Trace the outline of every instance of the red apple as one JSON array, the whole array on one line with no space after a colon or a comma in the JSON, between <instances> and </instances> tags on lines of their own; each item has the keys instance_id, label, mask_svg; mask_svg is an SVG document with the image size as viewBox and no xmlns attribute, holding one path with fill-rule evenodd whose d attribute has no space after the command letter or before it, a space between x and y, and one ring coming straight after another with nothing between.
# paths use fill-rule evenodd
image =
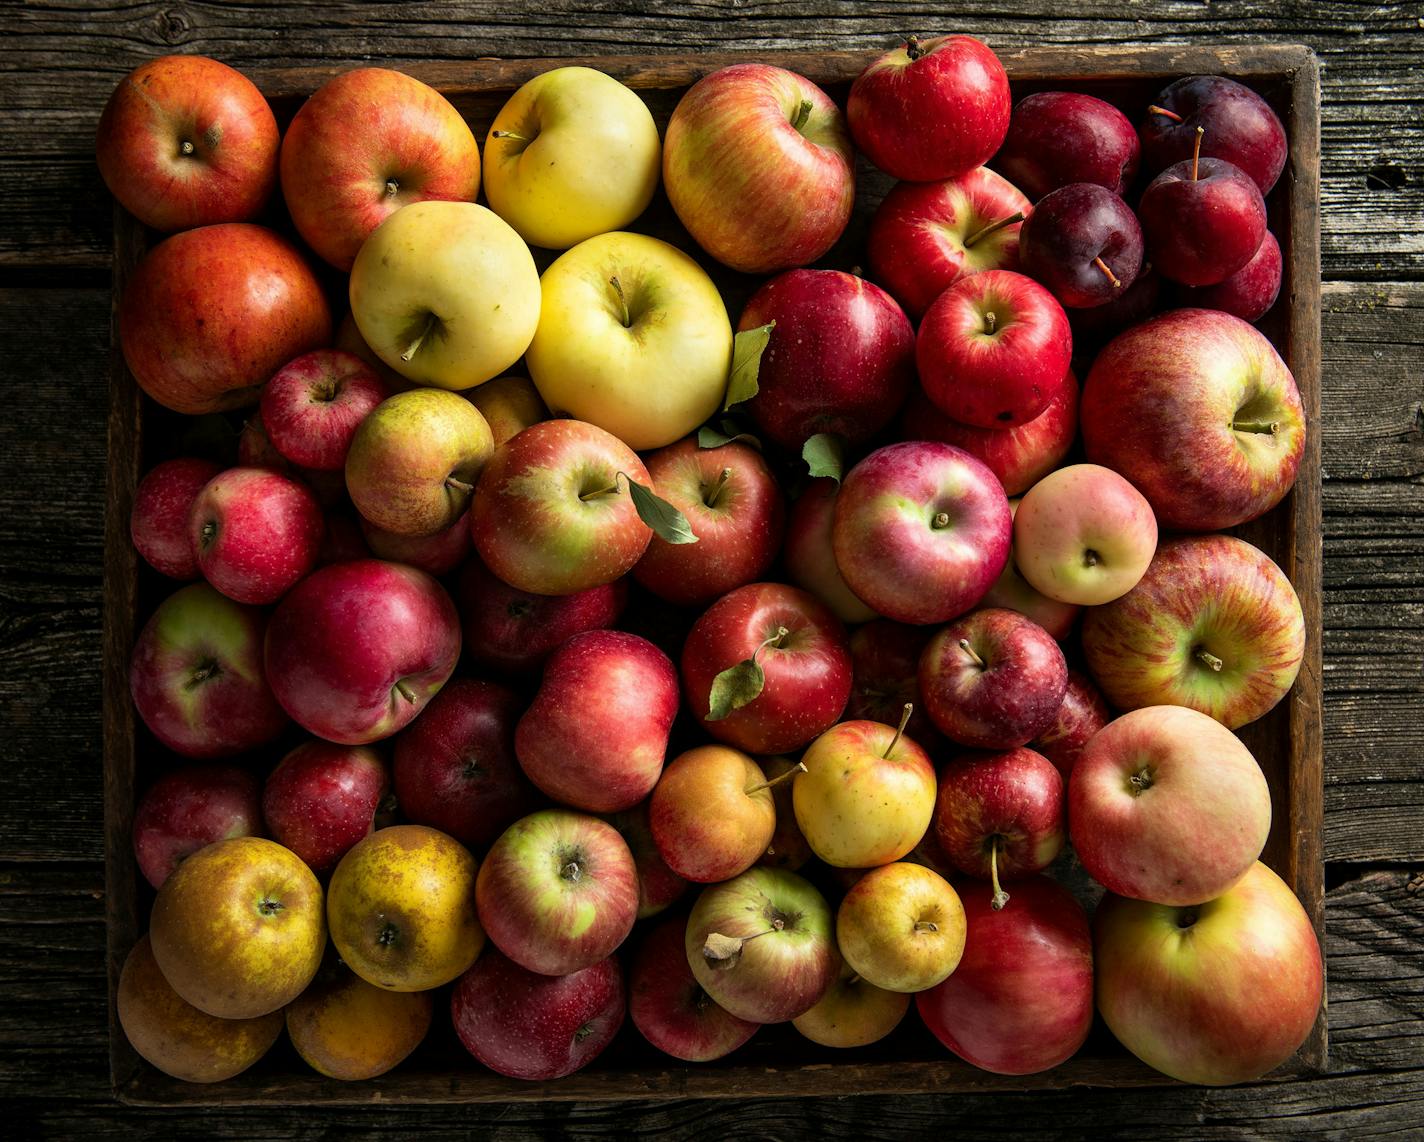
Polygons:
<instances>
[{"instance_id":1,"label":"red apple","mask_svg":"<svg viewBox=\"0 0 1424 1142\"><path fill-rule=\"evenodd\" d=\"M1190 307L1221 310L1248 322L1255 322L1265 315L1275 303L1282 283L1283 263L1279 243L1271 231L1267 230L1258 250L1244 266L1226 279L1214 285L1195 288L1185 286L1177 287L1176 296L1179 304Z\"/></svg>"},{"instance_id":2,"label":"red apple","mask_svg":"<svg viewBox=\"0 0 1424 1142\"><path fill-rule=\"evenodd\" d=\"M133 846L138 867L151 886L158 889L183 859L214 841L241 836L263 835L259 782L252 773L235 765L219 764L188 765L167 772L150 786L136 804L133 820Z\"/></svg>"},{"instance_id":3,"label":"red apple","mask_svg":"<svg viewBox=\"0 0 1424 1142\"><path fill-rule=\"evenodd\" d=\"M1042 594L1027 581L1018 568L1014 548L1010 547L1010 556L999 577L980 601L980 606L987 608L1002 608L1018 612L1044 628L1056 641L1063 642L1070 635L1073 625L1083 608L1076 604L1060 602ZM1010 510L1016 515L1020 499L1011 499Z\"/></svg>"},{"instance_id":4,"label":"red apple","mask_svg":"<svg viewBox=\"0 0 1424 1142\"><path fill-rule=\"evenodd\" d=\"M468 512L464 512L444 529L431 534L418 536L404 535L387 531L360 516L360 530L371 553L379 558L414 566L436 577L444 576L465 562L472 549Z\"/></svg>"},{"instance_id":5,"label":"red apple","mask_svg":"<svg viewBox=\"0 0 1424 1142\"><path fill-rule=\"evenodd\" d=\"M263 425L272 444L284 457L301 467L326 471L343 471L351 441L361 421L390 394L374 370L357 356L338 349L321 349L301 356L285 364L264 386L260 404Z\"/></svg>"},{"instance_id":6,"label":"red apple","mask_svg":"<svg viewBox=\"0 0 1424 1142\"><path fill-rule=\"evenodd\" d=\"M649 801L649 823L657 849L664 863L678 876L696 883L714 883L731 879L756 863L769 847L775 830L776 811L769 778L754 759L741 751L722 746L705 745L684 752L667 765Z\"/></svg>"},{"instance_id":7,"label":"red apple","mask_svg":"<svg viewBox=\"0 0 1424 1142\"><path fill-rule=\"evenodd\" d=\"M371 558L372 553L366 543L356 517L345 511L330 511L326 514L323 540L318 555L318 566Z\"/></svg>"},{"instance_id":8,"label":"red apple","mask_svg":"<svg viewBox=\"0 0 1424 1142\"><path fill-rule=\"evenodd\" d=\"M1063 701L1053 723L1034 740L1032 747L1054 764L1066 783L1084 748L1094 735L1112 720L1112 713L1101 693L1090 679L1079 671L1070 668Z\"/></svg>"},{"instance_id":9,"label":"red apple","mask_svg":"<svg viewBox=\"0 0 1424 1142\"><path fill-rule=\"evenodd\" d=\"M1219 76L1196 76L1180 78L1167 86L1149 107L1140 127L1144 169L1151 175L1191 156L1198 139L1197 128L1201 127L1201 154L1227 160L1248 173L1263 195L1269 193L1283 170L1287 155L1287 142L1282 123L1262 97L1239 82Z\"/></svg>"},{"instance_id":10,"label":"red apple","mask_svg":"<svg viewBox=\"0 0 1424 1142\"><path fill-rule=\"evenodd\" d=\"M663 859L657 847L650 821L651 798L629 809L613 814L609 819L628 845L636 867L639 893L638 920L661 913L682 896L690 883L672 870Z\"/></svg>"},{"instance_id":11,"label":"red apple","mask_svg":"<svg viewBox=\"0 0 1424 1142\"><path fill-rule=\"evenodd\" d=\"M1265 203L1255 182L1241 169L1221 159L1195 158L1171 165L1154 179L1143 193L1137 208L1148 256L1162 277L1189 286L1208 286L1220 283L1242 269L1259 249L1267 227Z\"/></svg>"},{"instance_id":12,"label":"red apple","mask_svg":"<svg viewBox=\"0 0 1424 1142\"><path fill-rule=\"evenodd\" d=\"M782 549L782 556L787 574L793 582L816 597L843 622L848 624L861 623L875 618L877 614L849 589L835 561L833 547L833 530L835 503L839 493L839 482L830 478L817 478L809 481L792 506Z\"/></svg>"},{"instance_id":13,"label":"red apple","mask_svg":"<svg viewBox=\"0 0 1424 1142\"><path fill-rule=\"evenodd\" d=\"M206 459L182 458L162 462L149 471L140 482L134 493L130 521L130 536L139 554L156 570L173 579L186 580L197 578L200 572L188 531L188 519L191 506L204 486L222 470L218 465Z\"/></svg>"},{"instance_id":14,"label":"red apple","mask_svg":"<svg viewBox=\"0 0 1424 1142\"><path fill-rule=\"evenodd\" d=\"M993 160L995 168L1036 201L1058 188L1073 183L1095 183L1120 196L1126 195L1137 174L1140 156L1139 138L1130 120L1118 108L1094 96L1076 92L1048 91L1028 95L1014 107L1005 141Z\"/></svg>"},{"instance_id":15,"label":"red apple","mask_svg":"<svg viewBox=\"0 0 1424 1142\"><path fill-rule=\"evenodd\" d=\"M341 746L322 741L309 741L289 752L266 779L263 794L263 817L274 840L296 853L315 873L329 872L351 847L373 830L375 818L390 791L390 775L385 762L373 749L360 746Z\"/></svg>"},{"instance_id":16,"label":"red apple","mask_svg":"<svg viewBox=\"0 0 1424 1142\"><path fill-rule=\"evenodd\" d=\"M876 620L860 626L852 632L849 641L853 672L853 686L845 713L847 719L867 720L888 725L897 724L907 703L913 707L904 733L931 753L941 742L941 735L925 711L918 684L918 663L921 652L934 632L930 627L908 625L887 620Z\"/></svg>"}]
</instances>

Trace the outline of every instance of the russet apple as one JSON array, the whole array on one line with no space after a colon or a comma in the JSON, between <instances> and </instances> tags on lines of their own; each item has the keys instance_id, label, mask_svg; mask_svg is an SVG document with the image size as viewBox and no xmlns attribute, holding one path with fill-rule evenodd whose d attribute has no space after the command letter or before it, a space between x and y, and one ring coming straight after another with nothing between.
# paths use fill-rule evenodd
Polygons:
<instances>
[{"instance_id":1,"label":"russet apple","mask_svg":"<svg viewBox=\"0 0 1424 1142\"><path fill-rule=\"evenodd\" d=\"M285 1021L289 1037L300 1057L320 1075L344 1081L358 1081L377 1077L398 1065L424 1040L431 1022L433 1005L430 992L395 992L371 985L334 957L330 957L308 988L285 1009Z\"/></svg>"},{"instance_id":2,"label":"russet apple","mask_svg":"<svg viewBox=\"0 0 1424 1142\"><path fill-rule=\"evenodd\" d=\"M848 890L837 911L836 942L849 967L874 986L898 993L921 992L939 984L957 968L965 949L965 911L958 893L940 874L918 864L897 861L868 871Z\"/></svg>"}]
</instances>

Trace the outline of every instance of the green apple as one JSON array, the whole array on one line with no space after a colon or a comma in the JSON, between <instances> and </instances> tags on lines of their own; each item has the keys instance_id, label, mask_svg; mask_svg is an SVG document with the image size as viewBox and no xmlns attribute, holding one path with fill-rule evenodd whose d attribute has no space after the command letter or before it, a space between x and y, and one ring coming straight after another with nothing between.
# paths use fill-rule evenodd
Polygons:
<instances>
[{"instance_id":1,"label":"green apple","mask_svg":"<svg viewBox=\"0 0 1424 1142\"><path fill-rule=\"evenodd\" d=\"M362 338L384 363L411 381L453 390L468 389L506 372L526 350L540 320L540 291L537 269L527 245L511 227L490 210L470 202L426 201L403 206L383 222L363 243L350 272L349 295L352 314Z\"/></svg>"},{"instance_id":2,"label":"green apple","mask_svg":"<svg viewBox=\"0 0 1424 1142\"><path fill-rule=\"evenodd\" d=\"M495 118L485 144L485 189L491 208L533 246L564 250L595 235L624 228L644 211L658 186L662 149L651 111L633 91L612 77L587 67L569 66L544 72L517 89Z\"/></svg>"},{"instance_id":3,"label":"green apple","mask_svg":"<svg viewBox=\"0 0 1424 1142\"><path fill-rule=\"evenodd\" d=\"M713 282L691 257L663 241L639 234L612 232L588 239L562 255L543 273L541 318L525 359L530 376L547 406L556 414L584 420L610 432L636 451L664 447L694 430L721 405L732 360L733 333L722 298Z\"/></svg>"},{"instance_id":4,"label":"green apple","mask_svg":"<svg viewBox=\"0 0 1424 1142\"><path fill-rule=\"evenodd\" d=\"M941 875L919 864L897 862L870 870L849 889L837 912L837 943L847 962L861 977L878 987L898 993L914 993L933 987L951 975L962 957L966 939L966 917L958 892Z\"/></svg>"},{"instance_id":5,"label":"green apple","mask_svg":"<svg viewBox=\"0 0 1424 1142\"><path fill-rule=\"evenodd\" d=\"M876 1042L891 1033L900 1022L908 1009L911 996L876 987L847 963L843 963L839 975L815 1006L792 1020L792 1024L803 1036L820 1045L839 1048L860 1047Z\"/></svg>"}]
</instances>

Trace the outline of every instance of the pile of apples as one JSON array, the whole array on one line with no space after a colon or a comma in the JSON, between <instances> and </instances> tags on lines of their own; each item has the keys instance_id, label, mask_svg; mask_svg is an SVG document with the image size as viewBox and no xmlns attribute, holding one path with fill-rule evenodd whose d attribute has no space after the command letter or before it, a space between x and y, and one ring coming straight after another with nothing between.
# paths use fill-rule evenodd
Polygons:
<instances>
[{"instance_id":1,"label":"pile of apples","mask_svg":"<svg viewBox=\"0 0 1424 1142\"><path fill-rule=\"evenodd\" d=\"M504 1076L553 1080L594 1060L624 1025L682 1061L719 1059L774 1022L830 1047L863 1046L891 1033L910 1008L951 1052L989 1071L1025 1075L1057 1066L1081 1047L1097 1012L1128 1049L1169 1076L1209 1084L1253 1079L1288 1058L1321 1007L1321 952L1301 904L1259 859L1272 821L1268 783L1234 730L1271 710L1294 684L1306 633L1292 584L1261 550L1221 532L1274 508L1295 481L1306 424L1291 372L1252 324L1276 299L1282 264L1262 203L1286 160L1282 126L1258 95L1224 77L1190 77L1167 86L1136 130L1121 110L1084 93L1042 92L1013 105L1003 66L979 40L951 35L891 50L854 82L845 110L803 76L754 62L713 72L686 91L661 138L646 105L615 79L580 66L550 69L510 97L480 148L457 109L417 79L376 67L341 74L310 97L284 132L252 83L215 60L172 56L141 66L116 89L98 129L99 166L120 203L164 237L131 275L118 313L122 353L145 394L170 410L231 426L230 455L178 455L150 469L133 499L132 540L149 565L183 585L157 605L132 651L131 695L157 746L195 762L167 767L137 803L133 837L139 867L156 892L150 928L124 965L117 1009L134 1049L172 1076L217 1082L256 1062L282 1033L319 1073L364 1080L393 1068L425 1038L437 1002L474 1058ZM856 150L898 181L870 220L865 276L809 266L838 244L853 213ZM646 213L660 184L699 257L628 227ZM1106 893L1094 913L1043 870L1073 868L1066 845ZM749 276L737 329L704 259Z\"/></svg>"}]
</instances>

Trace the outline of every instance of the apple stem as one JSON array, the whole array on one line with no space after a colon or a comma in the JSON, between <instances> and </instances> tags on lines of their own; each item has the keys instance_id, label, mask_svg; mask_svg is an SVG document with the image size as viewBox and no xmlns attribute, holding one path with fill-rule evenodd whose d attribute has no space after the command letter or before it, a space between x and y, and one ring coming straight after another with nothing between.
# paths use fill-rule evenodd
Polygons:
<instances>
[{"instance_id":1,"label":"apple stem","mask_svg":"<svg viewBox=\"0 0 1424 1142\"><path fill-rule=\"evenodd\" d=\"M799 104L791 120L791 126L799 132L806 123L814 107L813 101L804 98Z\"/></svg>"},{"instance_id":2,"label":"apple stem","mask_svg":"<svg viewBox=\"0 0 1424 1142\"><path fill-rule=\"evenodd\" d=\"M593 491L580 494L579 499L584 502L604 495L617 493L620 489L618 477L626 475L620 471L616 474L612 484L602 488Z\"/></svg>"},{"instance_id":3,"label":"apple stem","mask_svg":"<svg viewBox=\"0 0 1424 1142\"><path fill-rule=\"evenodd\" d=\"M282 910L283 906L280 901L274 900L270 898L264 898L258 905L259 912L264 916L271 916L276 914Z\"/></svg>"},{"instance_id":4,"label":"apple stem","mask_svg":"<svg viewBox=\"0 0 1424 1142\"><path fill-rule=\"evenodd\" d=\"M1183 122L1183 117L1166 108L1156 105L1149 105L1148 112L1162 115L1177 123Z\"/></svg>"},{"instance_id":5,"label":"apple stem","mask_svg":"<svg viewBox=\"0 0 1424 1142\"><path fill-rule=\"evenodd\" d=\"M200 546L206 548L216 536L218 530L217 523L210 521L203 525L200 531Z\"/></svg>"},{"instance_id":6,"label":"apple stem","mask_svg":"<svg viewBox=\"0 0 1424 1142\"><path fill-rule=\"evenodd\" d=\"M1113 289L1121 288L1122 283L1100 256L1094 258L1094 264L1107 278L1111 282Z\"/></svg>"},{"instance_id":7,"label":"apple stem","mask_svg":"<svg viewBox=\"0 0 1424 1142\"><path fill-rule=\"evenodd\" d=\"M219 665L215 659L206 659L192 672L184 686L184 690L191 690L219 674Z\"/></svg>"},{"instance_id":8,"label":"apple stem","mask_svg":"<svg viewBox=\"0 0 1424 1142\"><path fill-rule=\"evenodd\" d=\"M437 318L433 312L428 315L425 323L420 332L401 355L401 360L408 363L415 355L426 337L432 329Z\"/></svg>"},{"instance_id":9,"label":"apple stem","mask_svg":"<svg viewBox=\"0 0 1424 1142\"><path fill-rule=\"evenodd\" d=\"M715 932L709 934L704 943L703 954L706 959L713 962L728 961L739 955L746 942L785 929L785 921L779 918L772 921L772 927L745 937L731 937Z\"/></svg>"},{"instance_id":10,"label":"apple stem","mask_svg":"<svg viewBox=\"0 0 1424 1142\"><path fill-rule=\"evenodd\" d=\"M1195 657L1214 672L1220 672L1224 664L1222 659L1204 649L1200 649L1196 651Z\"/></svg>"},{"instance_id":11,"label":"apple stem","mask_svg":"<svg viewBox=\"0 0 1424 1142\"><path fill-rule=\"evenodd\" d=\"M466 493L471 493L474 489L472 484L459 479L453 475L449 475L444 482L446 486L454 490Z\"/></svg>"},{"instance_id":12,"label":"apple stem","mask_svg":"<svg viewBox=\"0 0 1424 1142\"><path fill-rule=\"evenodd\" d=\"M613 275L609 281L618 299L621 310L621 318L624 328L630 328L632 323L624 291L620 281L617 275Z\"/></svg>"},{"instance_id":13,"label":"apple stem","mask_svg":"<svg viewBox=\"0 0 1424 1142\"><path fill-rule=\"evenodd\" d=\"M846 987L853 987L862 981L862 976L858 973L854 973L845 981Z\"/></svg>"},{"instance_id":14,"label":"apple stem","mask_svg":"<svg viewBox=\"0 0 1424 1142\"><path fill-rule=\"evenodd\" d=\"M194 154L195 148L191 141L185 139L180 144L179 150L181 155L188 156Z\"/></svg>"},{"instance_id":15,"label":"apple stem","mask_svg":"<svg viewBox=\"0 0 1424 1142\"><path fill-rule=\"evenodd\" d=\"M784 626L779 626L776 634L762 643L754 653L753 658L762 650L769 646L779 648L783 645L784 641L789 635L789 629Z\"/></svg>"},{"instance_id":16,"label":"apple stem","mask_svg":"<svg viewBox=\"0 0 1424 1142\"><path fill-rule=\"evenodd\" d=\"M717 481L704 497L704 504L709 508L715 507L732 474L732 468L724 467L721 471Z\"/></svg>"},{"instance_id":17,"label":"apple stem","mask_svg":"<svg viewBox=\"0 0 1424 1142\"><path fill-rule=\"evenodd\" d=\"M406 701L412 704L416 702L417 698L416 694L404 680L400 680L395 683L394 688Z\"/></svg>"},{"instance_id":18,"label":"apple stem","mask_svg":"<svg viewBox=\"0 0 1424 1142\"><path fill-rule=\"evenodd\" d=\"M1230 426L1234 431L1251 433L1277 435L1280 426L1279 422L1239 421L1233 421Z\"/></svg>"},{"instance_id":19,"label":"apple stem","mask_svg":"<svg viewBox=\"0 0 1424 1142\"><path fill-rule=\"evenodd\" d=\"M913 712L913 704L907 701L903 707L902 714L897 728L888 746L882 755L882 759L889 759L892 752L900 739Z\"/></svg>"},{"instance_id":20,"label":"apple stem","mask_svg":"<svg viewBox=\"0 0 1424 1142\"><path fill-rule=\"evenodd\" d=\"M939 931L937 924L931 921L920 920L914 926L914 931L919 932L930 932L934 933Z\"/></svg>"},{"instance_id":21,"label":"apple stem","mask_svg":"<svg viewBox=\"0 0 1424 1142\"><path fill-rule=\"evenodd\" d=\"M1022 212L1017 212L1009 216L986 225L969 235L962 243L965 248L970 248L981 239L1003 228L1023 221L1025 216Z\"/></svg>"},{"instance_id":22,"label":"apple stem","mask_svg":"<svg viewBox=\"0 0 1424 1142\"><path fill-rule=\"evenodd\" d=\"M498 139L512 139L518 141L528 142L528 138L514 131L496 129L491 132L491 137Z\"/></svg>"},{"instance_id":23,"label":"apple stem","mask_svg":"<svg viewBox=\"0 0 1424 1142\"><path fill-rule=\"evenodd\" d=\"M985 315L985 334L992 335L995 333L997 320L996 313L990 309Z\"/></svg>"},{"instance_id":24,"label":"apple stem","mask_svg":"<svg viewBox=\"0 0 1424 1142\"><path fill-rule=\"evenodd\" d=\"M774 787L793 778L799 773L808 772L804 762L798 762L793 768L775 778L763 781L746 790L745 793L749 795L760 790Z\"/></svg>"},{"instance_id":25,"label":"apple stem","mask_svg":"<svg viewBox=\"0 0 1424 1142\"><path fill-rule=\"evenodd\" d=\"M920 45L919 36L912 34L906 38L905 51L910 61L914 61L923 56L924 52Z\"/></svg>"},{"instance_id":26,"label":"apple stem","mask_svg":"<svg viewBox=\"0 0 1424 1142\"><path fill-rule=\"evenodd\" d=\"M1191 177L1194 182L1198 180L1198 171L1200 152L1204 131L1203 127L1199 126L1195 128L1195 135L1193 147Z\"/></svg>"},{"instance_id":27,"label":"apple stem","mask_svg":"<svg viewBox=\"0 0 1424 1142\"><path fill-rule=\"evenodd\" d=\"M982 669L986 669L986 664L980 655L971 646L967 638L961 638L958 644L961 649L971 658L976 665Z\"/></svg>"},{"instance_id":28,"label":"apple stem","mask_svg":"<svg viewBox=\"0 0 1424 1142\"><path fill-rule=\"evenodd\" d=\"M1000 838L996 833L991 839L990 864L991 882L994 894L991 900L991 909L998 912L1009 902L1010 895L1001 888L998 875L997 860Z\"/></svg>"}]
</instances>

